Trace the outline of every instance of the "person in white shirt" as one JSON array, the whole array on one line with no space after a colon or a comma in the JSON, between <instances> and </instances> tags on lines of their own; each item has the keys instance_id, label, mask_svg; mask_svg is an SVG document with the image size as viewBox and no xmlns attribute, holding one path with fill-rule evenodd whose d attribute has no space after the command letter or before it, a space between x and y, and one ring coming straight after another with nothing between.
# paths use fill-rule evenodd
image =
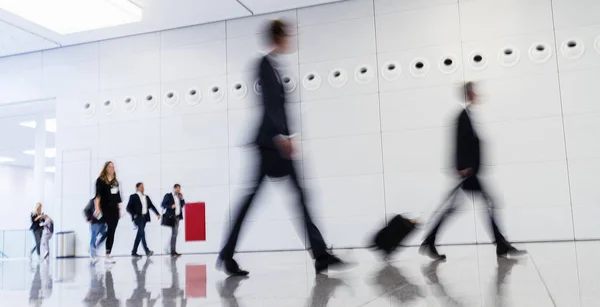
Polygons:
<instances>
[{"instance_id":1,"label":"person in white shirt","mask_svg":"<svg viewBox=\"0 0 600 307\"><path fill-rule=\"evenodd\" d=\"M185 205L185 201L182 193L181 192L181 187L179 184L175 184L172 193L167 193L164 197L162 202L162 206L165 210L164 216L167 221L163 221L163 225L171 226L172 232L170 243L170 252L171 256L176 257L181 256L176 250L176 244L178 233L179 224L183 217L183 208Z\"/></svg>"},{"instance_id":2,"label":"person in white shirt","mask_svg":"<svg viewBox=\"0 0 600 307\"><path fill-rule=\"evenodd\" d=\"M148 248L145 235L145 225L150 222L149 210L152 210L156 214L158 219L160 219L160 214L148 196L144 194L144 186L141 182L136 184L136 193L131 195L127 207L127 211L131 214L133 222L137 227L137 234L135 239L133 248L131 253L132 257L142 257L136 253L137 251L141 240L145 252L148 257L153 255L153 251Z\"/></svg>"}]
</instances>

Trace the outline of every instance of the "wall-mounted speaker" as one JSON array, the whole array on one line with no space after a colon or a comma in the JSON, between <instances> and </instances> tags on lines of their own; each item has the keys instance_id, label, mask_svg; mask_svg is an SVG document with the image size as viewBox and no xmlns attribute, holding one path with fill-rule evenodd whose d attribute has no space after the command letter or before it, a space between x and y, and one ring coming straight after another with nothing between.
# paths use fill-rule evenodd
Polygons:
<instances>
[{"instance_id":1,"label":"wall-mounted speaker","mask_svg":"<svg viewBox=\"0 0 600 307\"><path fill-rule=\"evenodd\" d=\"M347 82L348 78L346 73L344 69L338 68L337 69L333 69L329 74L328 79L330 85L335 88L340 88L344 86Z\"/></svg>"},{"instance_id":2,"label":"wall-mounted speaker","mask_svg":"<svg viewBox=\"0 0 600 307\"><path fill-rule=\"evenodd\" d=\"M529 56L531 60L535 63L540 64L546 63L552 56L552 50L550 46L546 43L541 42L537 42L537 43L532 44L530 48L529 49Z\"/></svg>"},{"instance_id":3,"label":"wall-mounted speaker","mask_svg":"<svg viewBox=\"0 0 600 307\"><path fill-rule=\"evenodd\" d=\"M223 89L219 86L217 85L215 85L209 88L208 98L209 100L210 101L214 103L221 102L224 97L225 93Z\"/></svg>"},{"instance_id":4,"label":"wall-mounted speaker","mask_svg":"<svg viewBox=\"0 0 600 307\"><path fill-rule=\"evenodd\" d=\"M355 77L355 81L360 84L368 84L374 79L375 73L374 69L369 65L361 65L356 68L354 76Z\"/></svg>"},{"instance_id":5,"label":"wall-mounted speaker","mask_svg":"<svg viewBox=\"0 0 600 307\"><path fill-rule=\"evenodd\" d=\"M149 94L144 97L143 105L148 109L151 110L155 109L158 105L158 100L155 94Z\"/></svg>"},{"instance_id":6,"label":"wall-mounted speaker","mask_svg":"<svg viewBox=\"0 0 600 307\"><path fill-rule=\"evenodd\" d=\"M179 97L176 91L169 91L165 93L163 104L167 106L168 107L172 108L178 105L179 101Z\"/></svg>"},{"instance_id":7,"label":"wall-mounted speaker","mask_svg":"<svg viewBox=\"0 0 600 307\"><path fill-rule=\"evenodd\" d=\"M514 67L520 60L520 52L516 47L512 46L507 46L498 52L498 60L501 65L508 68L509 67Z\"/></svg>"},{"instance_id":8,"label":"wall-mounted speaker","mask_svg":"<svg viewBox=\"0 0 600 307\"><path fill-rule=\"evenodd\" d=\"M254 83L253 88L254 92L258 95L262 95L262 81L259 79L257 79Z\"/></svg>"},{"instance_id":9,"label":"wall-mounted speaker","mask_svg":"<svg viewBox=\"0 0 600 307\"><path fill-rule=\"evenodd\" d=\"M122 108L125 113L130 113L134 112L137 106L137 101L135 97L131 96L129 96L124 99L122 103Z\"/></svg>"},{"instance_id":10,"label":"wall-mounted speaker","mask_svg":"<svg viewBox=\"0 0 600 307\"><path fill-rule=\"evenodd\" d=\"M283 76L281 79L282 84L283 82L284 91L289 94L290 93L291 93L295 90L297 86L296 82L293 77L289 76Z\"/></svg>"},{"instance_id":11,"label":"wall-mounted speaker","mask_svg":"<svg viewBox=\"0 0 600 307\"><path fill-rule=\"evenodd\" d=\"M441 58L438 64L438 66L441 72L445 74L451 74L457 71L458 67L459 66L455 56L450 54Z\"/></svg>"},{"instance_id":12,"label":"wall-mounted speaker","mask_svg":"<svg viewBox=\"0 0 600 307\"><path fill-rule=\"evenodd\" d=\"M571 60L579 59L585 52L585 48L584 44L580 39L574 38L575 39L570 39L562 43L561 48L561 52L564 57Z\"/></svg>"},{"instance_id":13,"label":"wall-mounted speaker","mask_svg":"<svg viewBox=\"0 0 600 307\"><path fill-rule=\"evenodd\" d=\"M193 87L188 90L185 95L185 102L189 105L193 106L197 105L201 102L202 98L202 93L197 88Z\"/></svg>"},{"instance_id":14,"label":"wall-mounted speaker","mask_svg":"<svg viewBox=\"0 0 600 307\"><path fill-rule=\"evenodd\" d=\"M248 90L246 85L242 82L238 81L233 84L230 89L230 95L235 99L240 100L244 99L247 95ZM255 93L256 91L256 86L261 87L255 83ZM256 93L259 94L261 93Z\"/></svg>"},{"instance_id":15,"label":"wall-mounted speaker","mask_svg":"<svg viewBox=\"0 0 600 307\"><path fill-rule=\"evenodd\" d=\"M321 79L320 75L315 72L309 72L304 76L303 81L303 85L306 90L311 91L315 91L320 88L322 80Z\"/></svg>"},{"instance_id":16,"label":"wall-mounted speaker","mask_svg":"<svg viewBox=\"0 0 600 307\"><path fill-rule=\"evenodd\" d=\"M488 58L486 54L484 52L480 51L475 51L470 54L469 59L469 67L474 70L478 71L482 70L486 68L488 64Z\"/></svg>"},{"instance_id":17,"label":"wall-mounted speaker","mask_svg":"<svg viewBox=\"0 0 600 307\"><path fill-rule=\"evenodd\" d=\"M429 71L430 67L430 65L427 59L423 58L415 58L411 63L409 70L412 76L419 78L426 76Z\"/></svg>"},{"instance_id":18,"label":"wall-mounted speaker","mask_svg":"<svg viewBox=\"0 0 600 307\"><path fill-rule=\"evenodd\" d=\"M95 103L91 102L87 102L83 104L81 108L82 115L86 118L90 118L94 116L95 114Z\"/></svg>"},{"instance_id":19,"label":"wall-mounted speaker","mask_svg":"<svg viewBox=\"0 0 600 307\"><path fill-rule=\"evenodd\" d=\"M382 68L381 73L382 77L387 81L391 82L396 80L400 77L401 73L401 69L400 65L396 62L395 61L391 61L384 64Z\"/></svg>"},{"instance_id":20,"label":"wall-mounted speaker","mask_svg":"<svg viewBox=\"0 0 600 307\"><path fill-rule=\"evenodd\" d=\"M115 113L116 109L116 107L115 103L111 100L107 100L102 103L102 113L109 116Z\"/></svg>"}]
</instances>

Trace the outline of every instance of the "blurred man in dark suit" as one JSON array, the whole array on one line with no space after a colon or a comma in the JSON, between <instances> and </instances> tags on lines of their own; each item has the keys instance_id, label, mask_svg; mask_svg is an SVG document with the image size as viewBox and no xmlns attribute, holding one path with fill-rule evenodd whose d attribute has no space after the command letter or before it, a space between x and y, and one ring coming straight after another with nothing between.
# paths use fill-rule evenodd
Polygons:
<instances>
[{"instance_id":1,"label":"blurred man in dark suit","mask_svg":"<svg viewBox=\"0 0 600 307\"><path fill-rule=\"evenodd\" d=\"M136 184L136 193L131 195L126 209L131 215L133 221L137 228L137 232L133 247L131 254L134 257L141 257L137 252L140 242L140 240L147 256L153 255L153 251L148 248L146 240L145 231L146 224L150 222L150 210L152 210L160 220L160 214L148 196L144 192L144 184L140 182Z\"/></svg>"},{"instance_id":2,"label":"blurred man in dark suit","mask_svg":"<svg viewBox=\"0 0 600 307\"><path fill-rule=\"evenodd\" d=\"M283 65L281 56L290 49L286 23L276 20L271 22L267 31L273 48L272 52L261 59L258 69L258 76L262 84L263 116L254 143L258 148L260 162L254 178L254 186L251 192L243 201L236 214L227 240L219 256L218 266L224 269L228 275L248 275L247 271L242 270L233 258L239 234L244 220L263 181L267 177L277 178L284 177L289 177L297 195L297 205L304 218L304 223L310 243L317 273L332 269L339 268L344 264L341 260L327 251L325 242L320 232L313 222L305 201L305 196L292 160L294 150L288 125L285 106L286 100L283 83L278 68Z\"/></svg>"},{"instance_id":3,"label":"blurred man in dark suit","mask_svg":"<svg viewBox=\"0 0 600 307\"><path fill-rule=\"evenodd\" d=\"M486 202L491 227L494 237L496 245L496 252L499 257L504 257L509 255L516 256L525 253L516 249L507 241L498 228L496 220L494 216L494 204L486 190L485 190L477 176L479 172L481 163L481 155L480 140L473 127L471 110L472 106L477 105L477 95L473 82L467 82L463 89L466 102L466 108L459 114L457 125L455 149L455 165L458 175L464 180L461 186L463 190L480 194ZM435 246L436 234L444 222L456 209L455 199L456 193L454 193L450 200L449 207L444 211L439 220L434 226L422 244L420 250L421 253L427 255L436 260L443 260L447 256L439 254Z\"/></svg>"}]
</instances>

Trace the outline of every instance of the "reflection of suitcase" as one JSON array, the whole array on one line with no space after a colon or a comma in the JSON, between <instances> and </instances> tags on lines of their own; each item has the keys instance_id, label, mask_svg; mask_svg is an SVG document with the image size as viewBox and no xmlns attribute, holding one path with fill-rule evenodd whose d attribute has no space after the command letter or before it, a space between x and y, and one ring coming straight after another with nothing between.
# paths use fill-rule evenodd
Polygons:
<instances>
[{"instance_id":1,"label":"reflection of suitcase","mask_svg":"<svg viewBox=\"0 0 600 307\"><path fill-rule=\"evenodd\" d=\"M416 222L411 220L407 219L401 215L397 215L389 221L386 227L380 230L375 236L373 244L374 244L374 248L382 251L387 255L391 254L399 245L415 228Z\"/></svg>"}]
</instances>

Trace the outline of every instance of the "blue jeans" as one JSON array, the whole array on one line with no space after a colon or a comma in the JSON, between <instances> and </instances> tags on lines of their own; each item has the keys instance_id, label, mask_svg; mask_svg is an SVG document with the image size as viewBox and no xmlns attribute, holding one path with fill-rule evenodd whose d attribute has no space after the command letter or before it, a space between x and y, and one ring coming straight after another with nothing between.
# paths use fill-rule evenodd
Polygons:
<instances>
[{"instance_id":1,"label":"blue jeans","mask_svg":"<svg viewBox=\"0 0 600 307\"><path fill-rule=\"evenodd\" d=\"M91 234L90 247L90 256L92 257L96 257L97 255L97 246L106 240L107 234L107 228L106 224L91 224L90 227ZM99 240L97 240L98 236L99 235L101 236Z\"/></svg>"}]
</instances>

